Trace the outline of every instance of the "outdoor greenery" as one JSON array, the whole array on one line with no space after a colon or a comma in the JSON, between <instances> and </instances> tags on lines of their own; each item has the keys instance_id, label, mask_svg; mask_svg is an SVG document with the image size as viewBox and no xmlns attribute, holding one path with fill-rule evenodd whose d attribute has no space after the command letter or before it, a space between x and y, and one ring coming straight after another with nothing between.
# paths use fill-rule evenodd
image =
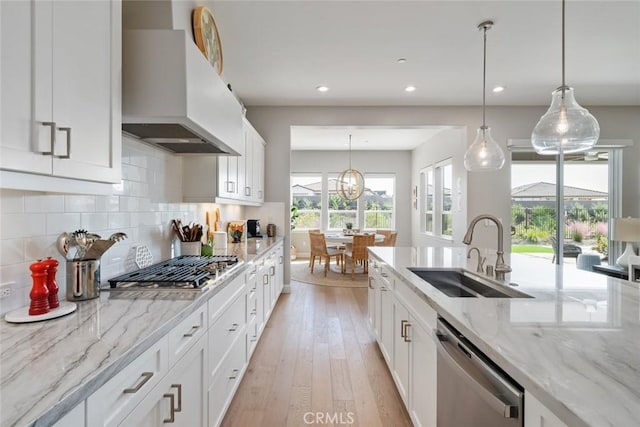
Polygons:
<instances>
[{"instance_id":1,"label":"outdoor greenery","mask_svg":"<svg viewBox=\"0 0 640 427\"><path fill-rule=\"evenodd\" d=\"M511 250L512 253L553 253L553 249L547 246L533 245L512 245Z\"/></svg>"},{"instance_id":2,"label":"outdoor greenery","mask_svg":"<svg viewBox=\"0 0 640 427\"><path fill-rule=\"evenodd\" d=\"M515 231L513 239L516 242L538 244L548 244L550 238L554 233L556 227L555 208L551 206L539 205L531 207L525 207L515 203L512 207L512 221ZM606 243L607 229L608 207L606 203L597 203L588 208L580 203L575 202L567 206L564 235L578 243L585 241L602 240L602 235ZM606 250L601 242L598 246L602 250Z\"/></svg>"}]
</instances>

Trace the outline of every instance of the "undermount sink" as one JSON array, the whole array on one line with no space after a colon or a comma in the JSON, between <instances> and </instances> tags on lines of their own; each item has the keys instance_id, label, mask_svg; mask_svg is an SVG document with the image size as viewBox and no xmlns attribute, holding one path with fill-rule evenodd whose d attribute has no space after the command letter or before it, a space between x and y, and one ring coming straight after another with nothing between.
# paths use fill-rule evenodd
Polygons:
<instances>
[{"instance_id":1,"label":"undermount sink","mask_svg":"<svg viewBox=\"0 0 640 427\"><path fill-rule=\"evenodd\" d=\"M497 298L532 298L532 297L517 290L499 285L493 284L472 276L464 270L458 269L438 269L408 268L411 272L419 277L424 281L442 292L446 295L452 297L472 298L476 297Z\"/></svg>"}]
</instances>

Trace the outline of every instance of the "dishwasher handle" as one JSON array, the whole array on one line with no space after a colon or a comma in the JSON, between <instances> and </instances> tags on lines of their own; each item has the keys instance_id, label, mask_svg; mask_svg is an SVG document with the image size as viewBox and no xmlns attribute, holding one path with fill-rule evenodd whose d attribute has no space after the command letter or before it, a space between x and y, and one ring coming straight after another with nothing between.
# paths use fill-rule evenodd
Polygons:
<instances>
[{"instance_id":1,"label":"dishwasher handle","mask_svg":"<svg viewBox=\"0 0 640 427\"><path fill-rule=\"evenodd\" d=\"M438 345L437 349L439 356L456 370L465 379L465 383L469 385L479 396L497 412L506 418L517 418L521 416L518 405L513 405L505 402L482 384L471 371L465 368L464 364L470 365L472 362L459 361L453 356L453 352L457 352L464 355L465 359L473 357L473 352L456 339L438 330L436 333ZM521 392L516 390L497 373L483 362L476 357L480 366L476 365L482 370L484 374L498 381L519 400Z\"/></svg>"}]
</instances>

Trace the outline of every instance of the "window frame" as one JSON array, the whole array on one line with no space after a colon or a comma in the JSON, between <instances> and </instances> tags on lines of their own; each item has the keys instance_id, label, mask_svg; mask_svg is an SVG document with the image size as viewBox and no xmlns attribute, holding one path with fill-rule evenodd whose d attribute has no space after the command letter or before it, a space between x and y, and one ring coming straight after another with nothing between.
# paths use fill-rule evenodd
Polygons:
<instances>
[{"instance_id":1,"label":"window frame","mask_svg":"<svg viewBox=\"0 0 640 427\"><path fill-rule=\"evenodd\" d=\"M302 227L296 224L296 228L291 231L305 231L321 227L323 220L323 198L324 188L326 183L322 179L322 173L318 172L318 173L309 172L299 173L295 173L291 172L290 175L290 206L293 206L294 199L294 195L292 190L294 178L319 178L321 183L321 194L318 224L318 227ZM300 215L300 208L298 208L299 213Z\"/></svg>"},{"instance_id":2,"label":"window frame","mask_svg":"<svg viewBox=\"0 0 640 427\"><path fill-rule=\"evenodd\" d=\"M419 176L420 197L424 202L419 203L420 227L421 234L446 240L453 241L453 230L448 234L443 234L443 215L448 213L451 217L451 222L453 222L455 194L453 190L454 171L453 164L453 158L450 157L439 161L420 169ZM444 210L445 195L444 186L445 182L444 175L444 170L449 165L451 169L451 186L450 190L451 205L449 210ZM432 174L433 186L433 195L428 195L428 177L430 173ZM426 216L429 211L432 215L432 231L427 230L427 223ZM432 210L427 210L428 196L432 196Z\"/></svg>"}]
</instances>

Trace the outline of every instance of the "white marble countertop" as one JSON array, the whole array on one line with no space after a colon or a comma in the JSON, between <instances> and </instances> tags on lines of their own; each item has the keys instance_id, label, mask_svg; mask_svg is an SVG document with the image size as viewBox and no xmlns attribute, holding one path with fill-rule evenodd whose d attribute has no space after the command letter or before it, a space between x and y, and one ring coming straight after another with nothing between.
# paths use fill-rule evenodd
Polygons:
<instances>
[{"instance_id":1,"label":"white marble countertop","mask_svg":"<svg viewBox=\"0 0 640 427\"><path fill-rule=\"evenodd\" d=\"M23 324L11 324L1 320L0 328L0 426L26 425L49 426L92 393L190 314L216 294L234 278L246 270L248 263L229 276L226 282L203 292L193 291L148 291L102 292L98 299L80 302L76 312L64 317L47 321ZM266 252L283 238L262 239L256 249L256 242L229 246L234 254L249 262Z\"/></svg>"},{"instance_id":2,"label":"white marble countertop","mask_svg":"<svg viewBox=\"0 0 640 427\"><path fill-rule=\"evenodd\" d=\"M576 269L572 266L556 266L547 259L515 254L505 259L514 269L505 282L518 284L517 289L534 297L521 299L450 298L409 271L407 267L460 267L475 273L475 254L470 261L466 257L466 247L441 248L377 247L369 249L372 254L391 268L442 316L568 425L613 426L640 426L640 286L630 282ZM489 255L486 266L496 261L488 249L482 255Z\"/></svg>"}]
</instances>

